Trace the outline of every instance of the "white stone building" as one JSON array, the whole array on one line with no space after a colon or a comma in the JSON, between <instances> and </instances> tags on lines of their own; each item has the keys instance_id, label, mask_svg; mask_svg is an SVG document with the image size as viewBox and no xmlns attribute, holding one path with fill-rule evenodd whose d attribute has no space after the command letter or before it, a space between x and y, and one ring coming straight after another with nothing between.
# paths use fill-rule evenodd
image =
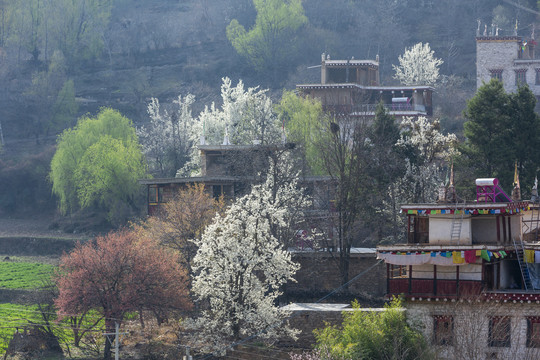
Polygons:
<instances>
[{"instance_id":1,"label":"white stone building","mask_svg":"<svg viewBox=\"0 0 540 360\"><path fill-rule=\"evenodd\" d=\"M525 39L520 36L476 36L476 43L477 88L488 82L493 78L497 78L502 81L504 88L507 92L515 92L519 84L527 84L536 97L540 97L540 59L536 59L535 53L536 41L533 39Z\"/></svg>"}]
</instances>

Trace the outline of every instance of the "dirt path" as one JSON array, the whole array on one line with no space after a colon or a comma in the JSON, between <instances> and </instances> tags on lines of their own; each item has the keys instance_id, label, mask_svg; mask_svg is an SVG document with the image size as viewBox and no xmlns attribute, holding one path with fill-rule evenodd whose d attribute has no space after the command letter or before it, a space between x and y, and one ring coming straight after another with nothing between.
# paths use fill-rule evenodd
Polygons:
<instances>
[{"instance_id":1,"label":"dirt path","mask_svg":"<svg viewBox=\"0 0 540 360\"><path fill-rule=\"evenodd\" d=\"M53 221L53 217L40 216L39 218L31 219L22 219L0 218L0 237L8 237L12 236L21 237L48 237L71 238L82 238L82 234L67 234L59 230L53 230L48 228Z\"/></svg>"}]
</instances>

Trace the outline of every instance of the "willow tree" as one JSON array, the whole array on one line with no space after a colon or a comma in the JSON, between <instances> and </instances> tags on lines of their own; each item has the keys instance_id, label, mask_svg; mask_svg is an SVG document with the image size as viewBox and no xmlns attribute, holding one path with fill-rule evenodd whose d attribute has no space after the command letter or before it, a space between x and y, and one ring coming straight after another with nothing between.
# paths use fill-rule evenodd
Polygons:
<instances>
[{"instance_id":1,"label":"willow tree","mask_svg":"<svg viewBox=\"0 0 540 360\"><path fill-rule=\"evenodd\" d=\"M60 210L64 213L71 212L83 208L93 207L106 211L110 219L114 219L121 215L122 209L136 210L135 196L139 191L137 180L145 175L144 160L132 122L114 109L102 109L96 117L82 117L74 128L65 130L58 139L57 150L51 162L51 170L49 175L51 180L53 193L58 197Z\"/></svg>"},{"instance_id":2,"label":"willow tree","mask_svg":"<svg viewBox=\"0 0 540 360\"><path fill-rule=\"evenodd\" d=\"M269 71L275 75L278 69L286 68L286 62L294 52L296 47L296 36L300 28L308 22L302 6L301 0L253 0L257 14L254 26L248 31L235 19L227 26L227 37L239 54L245 57L258 72Z\"/></svg>"}]
</instances>

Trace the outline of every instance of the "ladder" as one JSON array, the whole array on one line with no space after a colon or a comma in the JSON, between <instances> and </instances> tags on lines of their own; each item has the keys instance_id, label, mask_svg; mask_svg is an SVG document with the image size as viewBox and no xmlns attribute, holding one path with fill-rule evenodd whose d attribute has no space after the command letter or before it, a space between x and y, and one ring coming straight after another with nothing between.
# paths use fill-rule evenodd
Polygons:
<instances>
[{"instance_id":1,"label":"ladder","mask_svg":"<svg viewBox=\"0 0 540 360\"><path fill-rule=\"evenodd\" d=\"M451 229L451 239L452 243L455 239L458 243L460 238L464 214L464 209L465 201L462 206L461 209L457 206L460 204L456 201L454 209L454 212L452 220ZM456 213L459 211L459 214Z\"/></svg>"},{"instance_id":2,"label":"ladder","mask_svg":"<svg viewBox=\"0 0 540 360\"><path fill-rule=\"evenodd\" d=\"M539 242L539 237L540 215L540 206L539 204L536 208L536 219L534 219L534 216L531 216L531 228L532 230L532 226L535 225L535 237L533 241Z\"/></svg>"},{"instance_id":3,"label":"ladder","mask_svg":"<svg viewBox=\"0 0 540 360\"><path fill-rule=\"evenodd\" d=\"M512 239L513 243L521 274L525 290L532 290L532 284L528 267L528 265L525 261L524 255L525 251L523 244L523 240L518 242L513 238Z\"/></svg>"}]
</instances>

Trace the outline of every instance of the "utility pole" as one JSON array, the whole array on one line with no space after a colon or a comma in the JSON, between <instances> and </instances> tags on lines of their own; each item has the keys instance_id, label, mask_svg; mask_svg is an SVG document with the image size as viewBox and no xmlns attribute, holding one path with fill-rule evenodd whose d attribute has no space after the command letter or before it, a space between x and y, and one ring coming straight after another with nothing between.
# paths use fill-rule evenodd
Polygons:
<instances>
[{"instance_id":1,"label":"utility pole","mask_svg":"<svg viewBox=\"0 0 540 360\"><path fill-rule=\"evenodd\" d=\"M5 146L3 134L1 123L1 120L0 123L0 147L4 147Z\"/></svg>"},{"instance_id":2,"label":"utility pole","mask_svg":"<svg viewBox=\"0 0 540 360\"><path fill-rule=\"evenodd\" d=\"M190 354L190 347L188 346L186 346L186 354L187 355L183 356L183 360L192 360L192 356Z\"/></svg>"},{"instance_id":3,"label":"utility pole","mask_svg":"<svg viewBox=\"0 0 540 360\"><path fill-rule=\"evenodd\" d=\"M107 341L110 341L108 336L111 335L115 335L115 360L119 360L119 345L120 338L119 340L120 335L128 334L126 333L120 333L119 330L119 324L117 321L115 324L115 332L113 333L104 333L103 336L104 334L107 338Z\"/></svg>"}]
</instances>

